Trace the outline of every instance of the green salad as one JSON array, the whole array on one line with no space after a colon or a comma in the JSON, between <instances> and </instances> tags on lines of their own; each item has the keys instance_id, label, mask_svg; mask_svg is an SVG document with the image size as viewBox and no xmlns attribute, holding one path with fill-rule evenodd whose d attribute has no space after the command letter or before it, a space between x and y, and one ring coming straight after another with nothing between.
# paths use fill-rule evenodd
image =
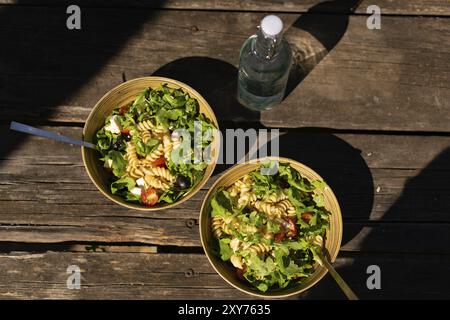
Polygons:
<instances>
[{"instance_id":1,"label":"green salad","mask_svg":"<svg viewBox=\"0 0 450 320\"><path fill-rule=\"evenodd\" d=\"M117 107L105 120L105 124L96 134L96 144L101 153L105 168L111 172L111 192L116 195L120 195L127 201L138 203L148 206L153 206L159 203L173 203L188 192L202 179L209 160L205 155L214 138L213 130L215 125L199 111L199 104L197 100L181 89L173 89L164 84L157 88L147 88L141 93L129 104Z\"/></svg>"},{"instance_id":2,"label":"green salad","mask_svg":"<svg viewBox=\"0 0 450 320\"><path fill-rule=\"evenodd\" d=\"M218 190L211 199L211 225L215 251L223 261L229 261L236 270L237 276L263 292L271 289L284 288L291 284L303 281L314 272L316 262L321 263L318 253L320 243L316 239L324 239L328 228L330 214L325 208L324 197L322 192L326 185L323 181L310 181L302 176L288 164L279 163L276 175L263 175L259 169L247 174L229 187ZM261 168L274 168L275 162L270 161L262 163Z\"/></svg>"}]
</instances>

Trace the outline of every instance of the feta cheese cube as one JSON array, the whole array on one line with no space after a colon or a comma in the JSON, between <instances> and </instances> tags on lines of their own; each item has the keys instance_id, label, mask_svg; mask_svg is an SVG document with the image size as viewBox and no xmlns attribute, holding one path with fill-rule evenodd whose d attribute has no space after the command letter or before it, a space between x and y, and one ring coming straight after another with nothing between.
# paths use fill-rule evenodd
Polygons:
<instances>
[{"instance_id":1,"label":"feta cheese cube","mask_svg":"<svg viewBox=\"0 0 450 320\"><path fill-rule=\"evenodd\" d=\"M134 187L131 191L132 194L139 196L141 195L141 188L137 187Z\"/></svg>"},{"instance_id":2,"label":"feta cheese cube","mask_svg":"<svg viewBox=\"0 0 450 320\"><path fill-rule=\"evenodd\" d=\"M112 161L112 159L107 159L104 163L104 167L107 168L112 168L113 159Z\"/></svg>"},{"instance_id":3,"label":"feta cheese cube","mask_svg":"<svg viewBox=\"0 0 450 320\"><path fill-rule=\"evenodd\" d=\"M141 187L145 187L145 182L144 178L140 177L142 178L140 178L136 180L136 184Z\"/></svg>"},{"instance_id":4,"label":"feta cheese cube","mask_svg":"<svg viewBox=\"0 0 450 320\"><path fill-rule=\"evenodd\" d=\"M110 119L110 121L109 125L105 127L105 130L109 131L113 133L120 133L122 129L119 120L116 118L118 117L117 115L113 115Z\"/></svg>"}]
</instances>

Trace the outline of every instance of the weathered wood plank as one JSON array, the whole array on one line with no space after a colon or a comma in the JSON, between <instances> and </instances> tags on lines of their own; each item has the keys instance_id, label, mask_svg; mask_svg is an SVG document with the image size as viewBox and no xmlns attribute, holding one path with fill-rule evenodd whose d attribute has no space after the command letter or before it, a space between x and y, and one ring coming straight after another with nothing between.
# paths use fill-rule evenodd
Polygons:
<instances>
[{"instance_id":1,"label":"weathered wood plank","mask_svg":"<svg viewBox=\"0 0 450 320\"><path fill-rule=\"evenodd\" d=\"M0 255L0 297L4 299L16 298L21 299L176 299L246 299L250 297L234 289L222 280L214 271L204 255L194 254L150 254L128 253L74 253L49 252L39 254L13 253ZM381 299L436 298L443 299L449 297L446 285L449 279L448 268L449 260L448 256L364 255L341 254L334 265L348 283L362 299ZM343 295L328 275L317 285L298 299L344 299ZM382 274L381 290L368 290L366 286L366 268L373 264L380 266ZM66 284L68 275L66 271L69 265L76 265L80 267L82 277L80 290L68 290ZM414 281L410 281L413 274ZM434 281L437 277L441 281Z\"/></svg>"},{"instance_id":2,"label":"weathered wood plank","mask_svg":"<svg viewBox=\"0 0 450 320\"><path fill-rule=\"evenodd\" d=\"M197 247L201 246L197 226L189 229L181 223L177 224L173 219L160 223L154 219L149 219L145 223L143 219L123 218L108 219L104 218L96 218L95 222L80 218L77 225L72 220L67 222L55 215L51 214L42 218L47 218L54 221L47 224L32 223L20 224L21 217L16 218L14 222L6 221L0 221L0 241L35 243L56 243L69 241L127 243L141 243L153 245L163 245ZM410 223L385 223L375 224L346 221L344 225L344 234L342 251L349 252L374 252L379 253L386 252L407 253L416 254L420 253L449 254L450 234L450 225L446 223Z\"/></svg>"},{"instance_id":3,"label":"weathered wood plank","mask_svg":"<svg viewBox=\"0 0 450 320\"><path fill-rule=\"evenodd\" d=\"M450 176L450 137L439 137L332 134L292 133L281 135L281 155L296 159L316 169L326 180L335 191L341 204L345 223L344 250L350 251L367 250L371 251L420 252L429 251L431 247L438 252L448 252L450 201L448 183ZM220 173L215 174L202 191L182 207L150 213L124 209L101 196L87 176L82 165L79 148L30 136L20 145L23 135L11 132L4 127L0 132L3 137L0 167L0 241L37 242L87 241L108 242L138 242L161 245L200 246L196 223L202 200L207 190ZM67 128L49 127L61 133L76 137L81 134L81 128ZM417 243L410 242L411 238L421 238Z\"/></svg>"},{"instance_id":4,"label":"weathered wood plank","mask_svg":"<svg viewBox=\"0 0 450 320\"><path fill-rule=\"evenodd\" d=\"M188 83L201 92L211 104L221 121L255 121L271 127L326 127L344 129L363 129L449 132L450 128L450 89L448 85L450 78L447 58L450 51L449 25L446 18L404 17L383 17L382 30L367 30L365 16L281 14L287 25L296 25L287 30L297 47L297 52L309 66L321 61L307 76L300 74L297 81L303 78L279 108L259 114L247 113L236 101L236 69L240 46L247 36L253 33L263 13L183 11L164 11L85 8L83 29L79 33L65 29L65 14L58 8L35 8L10 6L0 8L0 40L6 49L0 53L1 61L8 61L0 65L0 120L7 121L12 118L42 121L84 122L91 108L100 97L112 87L126 79L153 74L173 77ZM19 21L29 21L25 26Z\"/></svg>"},{"instance_id":5,"label":"weathered wood plank","mask_svg":"<svg viewBox=\"0 0 450 320\"><path fill-rule=\"evenodd\" d=\"M368 5L378 5L382 10L382 14L407 14L411 15L415 14L426 15L450 15L450 6L447 1L437 0L415 0L405 1L373 0L357 1L353 0L339 1L331 1L327 4L322 0L305 0L299 1L291 0L287 1L281 0L252 0L248 1L230 0L215 1L209 0L197 0L193 1L177 0L154 1L136 0L131 1L123 0L110 0L106 2L102 0L78 0L77 4L81 6L96 7L116 7L157 8L199 10L224 10L247 11L284 12L288 12L301 13L310 11L328 13L347 13L357 3L356 13L361 14L366 13ZM13 5L17 4L24 5L68 5L73 3L66 0L41 0L37 1L27 0L0 0L0 4L4 4Z\"/></svg>"}]
</instances>

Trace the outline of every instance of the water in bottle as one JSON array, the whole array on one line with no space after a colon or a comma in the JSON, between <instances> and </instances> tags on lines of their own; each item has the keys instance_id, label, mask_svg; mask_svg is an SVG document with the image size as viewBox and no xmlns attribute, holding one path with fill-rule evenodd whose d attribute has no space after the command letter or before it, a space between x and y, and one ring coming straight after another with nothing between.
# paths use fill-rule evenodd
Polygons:
<instances>
[{"instance_id":1,"label":"water in bottle","mask_svg":"<svg viewBox=\"0 0 450 320\"><path fill-rule=\"evenodd\" d=\"M283 24L280 18L274 15L270 15L263 18L256 34L247 39L242 46L240 53L240 60L238 80L238 99L241 104L251 109L259 111L269 109L282 101L284 94L287 82L292 59L292 54L291 49L288 43L283 37Z\"/></svg>"}]
</instances>

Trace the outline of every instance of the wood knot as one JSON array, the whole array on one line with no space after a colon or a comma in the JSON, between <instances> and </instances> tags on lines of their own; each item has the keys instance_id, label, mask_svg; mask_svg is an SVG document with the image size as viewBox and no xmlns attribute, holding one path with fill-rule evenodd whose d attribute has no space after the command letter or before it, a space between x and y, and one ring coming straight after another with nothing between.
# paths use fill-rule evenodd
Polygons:
<instances>
[{"instance_id":1,"label":"wood knot","mask_svg":"<svg viewBox=\"0 0 450 320\"><path fill-rule=\"evenodd\" d=\"M192 277L197 276L198 274L198 272L195 272L192 268L185 271L185 277L189 278Z\"/></svg>"},{"instance_id":2,"label":"wood knot","mask_svg":"<svg viewBox=\"0 0 450 320\"><path fill-rule=\"evenodd\" d=\"M195 226L196 224L196 223L195 219L190 219L186 222L186 226L189 228L191 228Z\"/></svg>"}]
</instances>

